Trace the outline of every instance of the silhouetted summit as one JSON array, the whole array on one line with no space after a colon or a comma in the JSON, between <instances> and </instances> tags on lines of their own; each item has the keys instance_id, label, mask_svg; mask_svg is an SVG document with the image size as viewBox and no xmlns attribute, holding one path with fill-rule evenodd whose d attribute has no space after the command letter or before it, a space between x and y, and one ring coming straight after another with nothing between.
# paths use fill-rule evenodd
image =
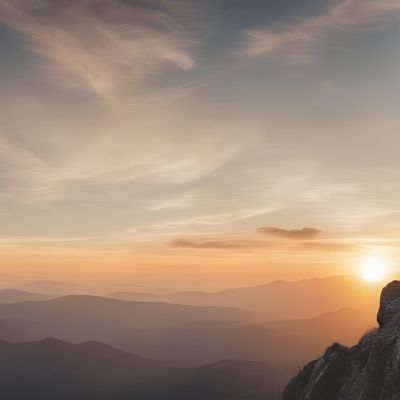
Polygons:
<instances>
[{"instance_id":1,"label":"silhouetted summit","mask_svg":"<svg viewBox=\"0 0 400 400\"><path fill-rule=\"evenodd\" d=\"M336 343L329 347L321 358L313 361L304 367L301 371L289 384L284 391L283 400L395 400L400 399L400 281L392 281L382 291L377 319L380 327L363 336L357 345L349 348Z\"/></svg>"}]
</instances>

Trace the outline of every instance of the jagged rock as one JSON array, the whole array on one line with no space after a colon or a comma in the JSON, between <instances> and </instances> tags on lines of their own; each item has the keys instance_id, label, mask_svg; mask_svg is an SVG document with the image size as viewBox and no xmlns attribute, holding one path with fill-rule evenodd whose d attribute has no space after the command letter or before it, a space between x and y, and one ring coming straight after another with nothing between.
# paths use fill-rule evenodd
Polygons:
<instances>
[{"instance_id":1,"label":"jagged rock","mask_svg":"<svg viewBox=\"0 0 400 400\"><path fill-rule=\"evenodd\" d=\"M306 365L295 378L293 378L284 391L282 400L400 400L400 281L393 281L384 288L381 295L380 306L377 318L379 327L363 337L358 344L350 348L345 347L336 343L329 347L322 357Z\"/></svg>"},{"instance_id":2,"label":"jagged rock","mask_svg":"<svg viewBox=\"0 0 400 400\"><path fill-rule=\"evenodd\" d=\"M380 326L384 325L388 321L390 321L394 314L400 312L400 281L394 281L390 283L382 290L380 302L380 306L377 317L378 322Z\"/></svg>"}]
</instances>

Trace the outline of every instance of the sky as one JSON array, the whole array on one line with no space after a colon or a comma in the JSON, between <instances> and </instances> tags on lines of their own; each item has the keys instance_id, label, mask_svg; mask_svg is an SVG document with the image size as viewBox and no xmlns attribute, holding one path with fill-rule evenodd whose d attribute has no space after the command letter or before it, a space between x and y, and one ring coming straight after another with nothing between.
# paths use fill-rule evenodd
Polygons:
<instances>
[{"instance_id":1,"label":"sky","mask_svg":"<svg viewBox=\"0 0 400 400\"><path fill-rule=\"evenodd\" d=\"M132 282L140 286L174 290L184 288L214 289L266 282L273 279L293 279L355 272L359 258L369 254L384 254L394 265L399 260L400 202L400 115L397 108L400 100L400 0L59 0L0 0L0 272L19 276L87 282Z\"/></svg>"}]
</instances>

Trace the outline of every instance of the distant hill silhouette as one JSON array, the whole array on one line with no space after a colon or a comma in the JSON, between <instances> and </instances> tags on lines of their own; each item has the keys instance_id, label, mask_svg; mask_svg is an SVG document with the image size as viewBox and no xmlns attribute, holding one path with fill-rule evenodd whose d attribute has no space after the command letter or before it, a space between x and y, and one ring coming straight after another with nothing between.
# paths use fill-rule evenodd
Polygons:
<instances>
[{"instance_id":1,"label":"distant hill silhouette","mask_svg":"<svg viewBox=\"0 0 400 400\"><path fill-rule=\"evenodd\" d=\"M135 354L160 359L170 363L185 364L199 364L212 362L226 358L248 359L265 362L282 363L293 365L306 362L317 356L333 341L340 341L349 345L354 344L363 332L374 325L373 318L368 314L353 309L343 309L338 311L329 313L310 319L290 320L270 322L259 324L240 324L229 322L202 322L169 328L159 332L135 331L117 338L113 343L117 347Z\"/></svg>"},{"instance_id":2,"label":"distant hill silhouette","mask_svg":"<svg viewBox=\"0 0 400 400\"><path fill-rule=\"evenodd\" d=\"M23 368L36 369L52 369L53 373L71 374L77 372L87 378L98 379L104 382L118 384L130 382L133 377L142 376L150 372L165 368L162 363L124 352L102 343L93 341L73 344L52 338L47 338L37 342L24 342L18 343L0 342L1 366L3 371L8 368L18 370Z\"/></svg>"},{"instance_id":3,"label":"distant hill silhouette","mask_svg":"<svg viewBox=\"0 0 400 400\"><path fill-rule=\"evenodd\" d=\"M259 399L276 400L284 383L294 370L283 366L230 360L191 369L180 369L168 367L157 362L125 353L103 344L95 342L89 342L74 345L50 338L39 342L19 343L0 342L0 385L2 398L9 400L72 400L177 400L181 399L200 400L254 400Z\"/></svg>"},{"instance_id":4,"label":"distant hill silhouette","mask_svg":"<svg viewBox=\"0 0 400 400\"><path fill-rule=\"evenodd\" d=\"M88 293L88 288L84 286L77 284L68 282L45 280L39 280L37 281L29 282L18 286L17 289L32 292L41 294L44 293L53 293L59 296L71 294L84 294Z\"/></svg>"},{"instance_id":5,"label":"distant hill silhouette","mask_svg":"<svg viewBox=\"0 0 400 400\"><path fill-rule=\"evenodd\" d=\"M39 302L32 302L0 304L0 319L4 320L9 319L28 321L41 324L42 337L51 336L70 341L97 340L105 341L117 336L136 329L160 329L179 324L202 321L245 321L250 319L249 314L242 310L225 307L198 307L160 303L131 302L92 296L67 296Z\"/></svg>"},{"instance_id":6,"label":"distant hill silhouette","mask_svg":"<svg viewBox=\"0 0 400 400\"><path fill-rule=\"evenodd\" d=\"M101 398L116 386L129 384L140 377L163 368L161 364L125 353L100 343L91 342L74 345L54 339L46 339L39 342L15 343L0 342L0 385L2 398L9 400L41 399L84 399Z\"/></svg>"},{"instance_id":7,"label":"distant hill silhouette","mask_svg":"<svg viewBox=\"0 0 400 400\"><path fill-rule=\"evenodd\" d=\"M51 298L56 297L51 295L34 293L21 290L13 289L0 289L0 303L26 302L29 301L39 301L46 300Z\"/></svg>"},{"instance_id":8,"label":"distant hill silhouette","mask_svg":"<svg viewBox=\"0 0 400 400\"><path fill-rule=\"evenodd\" d=\"M39 340L43 338L44 334L41 324L38 322L27 321L15 319L0 319L0 340L9 341L13 342L24 341Z\"/></svg>"},{"instance_id":9,"label":"distant hill silhouette","mask_svg":"<svg viewBox=\"0 0 400 400\"><path fill-rule=\"evenodd\" d=\"M225 360L192 369L183 369L175 372L149 376L132 387L128 387L123 393L122 400L134 399L139 400L279 400L285 377L294 369L282 365L278 365L232 360Z\"/></svg>"},{"instance_id":10,"label":"distant hill silhouette","mask_svg":"<svg viewBox=\"0 0 400 400\"><path fill-rule=\"evenodd\" d=\"M179 304L202 306L226 306L244 308L259 312L260 319L267 320L310 318L329 311L333 311L350 306L355 309L364 308L375 311L377 300L379 296L379 288L373 285L365 285L358 277L346 276L334 276L325 278L318 278L295 281L277 281L258 286L238 288L216 292L207 292L191 291L160 295L154 294L122 292L109 294L108 297L134 301L161 301Z\"/></svg>"}]
</instances>

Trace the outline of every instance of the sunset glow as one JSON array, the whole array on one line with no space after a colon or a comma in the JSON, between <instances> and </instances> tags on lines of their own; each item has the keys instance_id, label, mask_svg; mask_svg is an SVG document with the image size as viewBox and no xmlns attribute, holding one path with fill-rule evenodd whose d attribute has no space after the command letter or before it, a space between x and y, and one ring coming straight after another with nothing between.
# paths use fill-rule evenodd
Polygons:
<instances>
[{"instance_id":1,"label":"sunset glow","mask_svg":"<svg viewBox=\"0 0 400 400\"><path fill-rule=\"evenodd\" d=\"M20 280L53 280L93 286L112 285L165 290L193 289L213 290L276 280L353 274L353 260L375 248L391 252L394 262L400 261L397 217L399 210L399 117L400 69L398 20L400 9L396 1L353 0L290 2L204 0L50 1L0 0L0 49L4 55L0 68L0 252L1 272ZM381 268L367 266L362 275L368 280L382 279Z\"/></svg>"},{"instance_id":2,"label":"sunset glow","mask_svg":"<svg viewBox=\"0 0 400 400\"><path fill-rule=\"evenodd\" d=\"M382 257L376 256L374 257L367 257L362 261L361 266L361 274L363 279L367 282L372 283L376 283L384 281L388 277L389 273L389 264L388 260Z\"/></svg>"},{"instance_id":3,"label":"sunset glow","mask_svg":"<svg viewBox=\"0 0 400 400\"><path fill-rule=\"evenodd\" d=\"M205 400L400 399L398 343L400 320L400 133L400 0L0 0L0 392L5 400L49 399L66 400Z\"/></svg>"}]
</instances>

